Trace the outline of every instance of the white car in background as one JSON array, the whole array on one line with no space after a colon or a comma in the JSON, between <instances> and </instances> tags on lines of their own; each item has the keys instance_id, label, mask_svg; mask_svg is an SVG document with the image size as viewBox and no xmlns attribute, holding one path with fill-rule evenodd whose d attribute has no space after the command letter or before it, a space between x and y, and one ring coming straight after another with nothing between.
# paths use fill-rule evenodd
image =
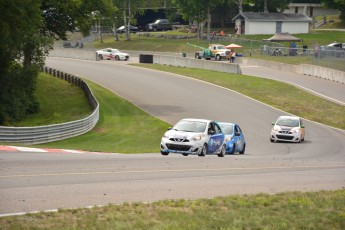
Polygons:
<instances>
[{"instance_id":1,"label":"white car in background","mask_svg":"<svg viewBox=\"0 0 345 230\"><path fill-rule=\"evenodd\" d=\"M273 142L281 141L288 142L299 142L304 141L305 135L305 127L302 121L299 117L291 116L280 116L277 120L277 121L272 123L273 127L271 131L270 141Z\"/></svg>"},{"instance_id":2,"label":"white car in background","mask_svg":"<svg viewBox=\"0 0 345 230\"><path fill-rule=\"evenodd\" d=\"M222 131L220 127L216 122L208 120L202 119L196 119L189 118L185 119L182 119L171 128L163 135L160 146L162 156L163 155L167 155L170 153L178 153L184 156L193 155L204 156L207 154L216 154L220 157L224 157L226 145L225 140L225 136Z\"/></svg>"},{"instance_id":3,"label":"white car in background","mask_svg":"<svg viewBox=\"0 0 345 230\"><path fill-rule=\"evenodd\" d=\"M102 59L113 60L123 60L127 61L130 57L131 56L127 53L121 52L120 50L111 48L107 48L103 49L96 51L96 55L98 60L104 60Z\"/></svg>"}]
</instances>

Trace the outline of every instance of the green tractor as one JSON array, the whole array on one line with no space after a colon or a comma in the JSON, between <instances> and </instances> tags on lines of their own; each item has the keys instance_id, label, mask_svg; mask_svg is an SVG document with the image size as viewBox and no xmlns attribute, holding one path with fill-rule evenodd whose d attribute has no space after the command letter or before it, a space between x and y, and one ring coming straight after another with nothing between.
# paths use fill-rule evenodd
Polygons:
<instances>
[{"instance_id":1,"label":"green tractor","mask_svg":"<svg viewBox=\"0 0 345 230\"><path fill-rule=\"evenodd\" d=\"M203 58L207 60L212 60L210 59L215 58L214 54L213 53L210 49L202 47L189 43L187 43L187 45L198 48L202 49L201 50L196 52L195 54L195 58L197 59L201 59Z\"/></svg>"}]
</instances>

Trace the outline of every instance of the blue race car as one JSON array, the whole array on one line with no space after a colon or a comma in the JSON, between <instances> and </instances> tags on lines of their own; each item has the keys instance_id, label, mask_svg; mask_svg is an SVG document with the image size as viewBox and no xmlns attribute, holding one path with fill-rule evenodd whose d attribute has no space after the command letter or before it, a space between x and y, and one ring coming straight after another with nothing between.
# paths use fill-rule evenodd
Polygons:
<instances>
[{"instance_id":1,"label":"blue race car","mask_svg":"<svg viewBox=\"0 0 345 230\"><path fill-rule=\"evenodd\" d=\"M225 135L226 149L226 153L229 154L235 154L235 152L239 152L239 154L244 154L245 152L246 144L244 136L241 129L237 124L224 122L218 122L218 123L222 130Z\"/></svg>"}]
</instances>

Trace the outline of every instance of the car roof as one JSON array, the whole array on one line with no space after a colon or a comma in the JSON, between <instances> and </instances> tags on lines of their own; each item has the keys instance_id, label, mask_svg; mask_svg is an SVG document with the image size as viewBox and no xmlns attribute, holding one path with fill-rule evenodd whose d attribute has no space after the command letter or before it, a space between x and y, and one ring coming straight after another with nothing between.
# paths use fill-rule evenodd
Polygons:
<instances>
[{"instance_id":1,"label":"car roof","mask_svg":"<svg viewBox=\"0 0 345 230\"><path fill-rule=\"evenodd\" d=\"M218 124L223 125L237 125L235 123L225 122L217 122Z\"/></svg>"},{"instance_id":2,"label":"car roof","mask_svg":"<svg viewBox=\"0 0 345 230\"><path fill-rule=\"evenodd\" d=\"M213 122L210 120L204 119L190 118L185 118L180 120L192 121L207 122Z\"/></svg>"},{"instance_id":3,"label":"car roof","mask_svg":"<svg viewBox=\"0 0 345 230\"><path fill-rule=\"evenodd\" d=\"M281 116L277 119L296 119L296 120L301 118L294 116Z\"/></svg>"}]
</instances>

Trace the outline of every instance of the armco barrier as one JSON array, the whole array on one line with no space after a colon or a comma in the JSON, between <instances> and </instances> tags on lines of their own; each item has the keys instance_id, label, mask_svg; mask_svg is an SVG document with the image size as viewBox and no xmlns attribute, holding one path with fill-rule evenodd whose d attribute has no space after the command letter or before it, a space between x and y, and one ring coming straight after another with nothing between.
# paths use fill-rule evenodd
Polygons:
<instances>
[{"instance_id":1,"label":"armco barrier","mask_svg":"<svg viewBox=\"0 0 345 230\"><path fill-rule=\"evenodd\" d=\"M290 64L276 62L270 61L266 61L257 59L249 58L242 58L241 63L260 66L275 69L280 71L291 72L306 75L317 77L333 81L340 83L345 84L345 72L340 71L323 67L322 66L318 66L307 64L294 65Z\"/></svg>"},{"instance_id":2,"label":"armco barrier","mask_svg":"<svg viewBox=\"0 0 345 230\"><path fill-rule=\"evenodd\" d=\"M83 134L91 130L95 126L99 119L99 105L96 99L93 95L90 89L86 83L78 77L68 74L62 72L51 68L45 67L44 71L54 76L65 80L82 88L86 95L91 106L92 106L93 110L92 114L82 119L74 121L58 124L42 126L28 127L12 127L0 126L0 142L22 143L25 144L37 144L44 143L61 140L69 138Z\"/></svg>"},{"instance_id":3,"label":"armco barrier","mask_svg":"<svg viewBox=\"0 0 345 230\"><path fill-rule=\"evenodd\" d=\"M182 57L167 56L159 55L154 55L153 58L153 63L156 64L160 64L167 65L184 67L193 68L203 69L221 72L234 73L241 74L241 70L238 64L236 63L229 63L213 61L194 59Z\"/></svg>"}]
</instances>

